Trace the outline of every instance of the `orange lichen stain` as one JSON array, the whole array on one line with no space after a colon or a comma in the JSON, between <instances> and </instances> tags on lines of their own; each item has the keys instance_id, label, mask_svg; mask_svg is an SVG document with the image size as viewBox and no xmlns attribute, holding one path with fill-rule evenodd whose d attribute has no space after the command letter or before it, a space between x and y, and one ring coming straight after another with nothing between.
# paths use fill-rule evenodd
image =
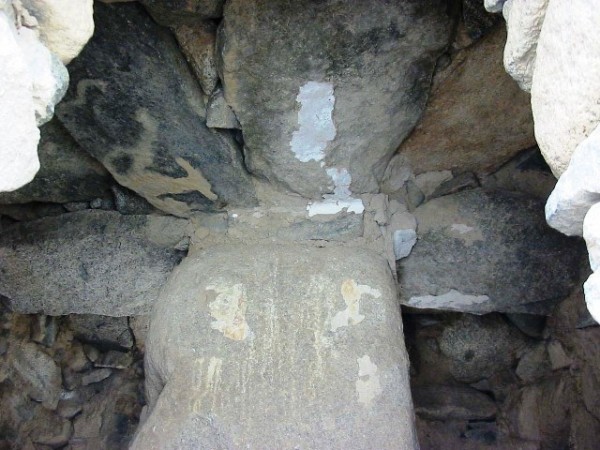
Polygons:
<instances>
[{"instance_id":1,"label":"orange lichen stain","mask_svg":"<svg viewBox=\"0 0 600 450\"><path fill-rule=\"evenodd\" d=\"M339 328L351 325L355 325L363 321L365 317L364 315L360 314L360 301L363 294L369 295L374 298L378 298L382 295L378 290L366 285L358 285L355 280L350 279L346 279L342 282L340 290L345 303L346 303L346 309L337 313L331 320L331 331L335 332Z\"/></svg>"},{"instance_id":2,"label":"orange lichen stain","mask_svg":"<svg viewBox=\"0 0 600 450\"><path fill-rule=\"evenodd\" d=\"M207 286L205 291L214 291L216 294L215 300L209 304L210 315L215 319L211 324L211 328L222 332L224 336L232 340L241 341L247 338L250 332L245 316L247 308L243 284L236 284L232 286Z\"/></svg>"}]
</instances>

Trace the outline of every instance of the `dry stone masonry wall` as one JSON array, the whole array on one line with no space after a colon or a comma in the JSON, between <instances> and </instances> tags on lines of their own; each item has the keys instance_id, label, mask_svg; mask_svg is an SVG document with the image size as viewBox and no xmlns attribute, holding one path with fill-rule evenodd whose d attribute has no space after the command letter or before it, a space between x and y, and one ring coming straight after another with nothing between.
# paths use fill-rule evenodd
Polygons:
<instances>
[{"instance_id":1,"label":"dry stone masonry wall","mask_svg":"<svg viewBox=\"0 0 600 450\"><path fill-rule=\"evenodd\" d=\"M0 0L0 410L0 448L137 449L256 448L509 449L594 448L600 427L599 365L600 274L600 257L598 165L600 106L600 14L588 0L402 0L398 1L176 0Z\"/></svg>"}]
</instances>

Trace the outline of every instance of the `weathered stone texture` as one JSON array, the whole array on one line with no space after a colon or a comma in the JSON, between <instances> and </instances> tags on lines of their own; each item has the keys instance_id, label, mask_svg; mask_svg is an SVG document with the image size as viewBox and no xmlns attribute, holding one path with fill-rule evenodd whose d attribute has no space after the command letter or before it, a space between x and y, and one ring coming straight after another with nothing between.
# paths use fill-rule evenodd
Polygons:
<instances>
[{"instance_id":1,"label":"weathered stone texture","mask_svg":"<svg viewBox=\"0 0 600 450\"><path fill-rule=\"evenodd\" d=\"M600 31L600 8L591 7L589 0L577 0L566 2L559 0L551 0L547 8L537 47L531 94L536 139L546 160L557 178L565 171L575 149L596 127L600 122Z\"/></svg>"},{"instance_id":2,"label":"weathered stone texture","mask_svg":"<svg viewBox=\"0 0 600 450\"><path fill-rule=\"evenodd\" d=\"M347 170L351 177L351 191L357 193L374 192L392 153L416 123L425 105L436 57L447 44L449 37L449 22L443 2L437 0L386 2L338 1L330 0L322 2L296 1L235 0L227 3L218 42L225 96L240 122L244 133L246 160L251 171L304 196L314 198L333 191L334 184L326 170Z\"/></svg>"},{"instance_id":3,"label":"weathered stone texture","mask_svg":"<svg viewBox=\"0 0 600 450\"><path fill-rule=\"evenodd\" d=\"M408 362L403 343L401 318L395 295L395 285L387 261L365 250L268 244L256 246L226 246L207 249L185 259L172 275L154 312L147 342L146 376L150 415L138 434L132 449L197 448L385 448L416 449L408 376Z\"/></svg>"},{"instance_id":4,"label":"weathered stone texture","mask_svg":"<svg viewBox=\"0 0 600 450\"><path fill-rule=\"evenodd\" d=\"M255 201L253 184L242 166L241 154L230 134L207 129L204 114L205 105L202 93L170 33L154 23L141 7L133 4L111 5L96 4L95 13L97 31L80 56L70 65L72 83L65 99L58 107L59 118L79 143L108 169L119 183L137 192L158 208L175 215L186 216L198 210L217 209L226 205L252 205Z\"/></svg>"},{"instance_id":5,"label":"weathered stone texture","mask_svg":"<svg viewBox=\"0 0 600 450\"><path fill-rule=\"evenodd\" d=\"M583 241L566 237L548 227L542 213L543 202L539 199L506 192L475 189L431 200L414 211L418 225L418 240L409 257L400 261L398 269L403 302L409 306L479 313L495 311L546 314L551 311L556 301L567 296L577 283L583 248Z\"/></svg>"},{"instance_id":6,"label":"weathered stone texture","mask_svg":"<svg viewBox=\"0 0 600 450\"><path fill-rule=\"evenodd\" d=\"M147 313L169 273L182 257L182 251L175 249L186 236L187 220L158 216L123 216L115 212L88 210L30 222L19 223L2 230L0 237L0 294L9 298L12 310L23 313L36 313L42 311L46 314L59 315L73 313L117 316Z\"/></svg>"},{"instance_id":7,"label":"weathered stone texture","mask_svg":"<svg viewBox=\"0 0 600 450\"><path fill-rule=\"evenodd\" d=\"M33 181L18 190L7 193L0 193L0 204L11 204L35 202L44 202L63 203L89 200L104 196L109 190L112 183L112 178L103 166L80 147L58 121L55 119L40 128L40 140L38 151L41 166Z\"/></svg>"},{"instance_id":8,"label":"weathered stone texture","mask_svg":"<svg viewBox=\"0 0 600 450\"><path fill-rule=\"evenodd\" d=\"M415 173L444 170L472 171L479 173L491 172L518 152L535 144L529 95L521 91L515 82L505 72L502 62L502 56L506 35L503 25L499 25L489 34L470 47L457 53L449 67L436 74L431 94L422 118L409 137L400 147L398 151L405 156Z\"/></svg>"},{"instance_id":9,"label":"weathered stone texture","mask_svg":"<svg viewBox=\"0 0 600 450\"><path fill-rule=\"evenodd\" d=\"M93 0L21 0L22 4L37 21L41 40L64 64L68 64L71 60L77 56L94 32L93 7Z\"/></svg>"}]
</instances>

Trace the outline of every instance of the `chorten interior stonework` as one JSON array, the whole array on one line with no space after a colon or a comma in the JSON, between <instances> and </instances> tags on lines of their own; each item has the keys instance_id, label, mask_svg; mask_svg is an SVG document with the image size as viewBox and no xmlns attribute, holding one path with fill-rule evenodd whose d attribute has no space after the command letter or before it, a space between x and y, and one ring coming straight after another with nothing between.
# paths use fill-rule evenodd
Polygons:
<instances>
[{"instance_id":1,"label":"chorten interior stonework","mask_svg":"<svg viewBox=\"0 0 600 450\"><path fill-rule=\"evenodd\" d=\"M299 449L585 450L598 448L600 429L600 93L600 9L587 0L0 0L0 450Z\"/></svg>"}]
</instances>

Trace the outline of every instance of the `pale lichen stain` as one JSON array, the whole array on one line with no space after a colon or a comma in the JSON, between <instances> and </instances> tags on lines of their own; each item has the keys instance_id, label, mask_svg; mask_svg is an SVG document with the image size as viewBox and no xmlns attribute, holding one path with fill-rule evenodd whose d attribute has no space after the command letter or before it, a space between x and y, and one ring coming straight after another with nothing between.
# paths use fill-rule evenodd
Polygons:
<instances>
[{"instance_id":1,"label":"pale lichen stain","mask_svg":"<svg viewBox=\"0 0 600 450\"><path fill-rule=\"evenodd\" d=\"M192 411L198 414L201 413L207 396L212 396L213 408L217 397L218 392L220 388L221 378L221 371L223 363L222 358L210 357L206 370L206 375L204 372L205 358L200 358L195 360L192 365L192 375L189 386L192 393L190 399L192 407Z\"/></svg>"},{"instance_id":2,"label":"pale lichen stain","mask_svg":"<svg viewBox=\"0 0 600 450\"><path fill-rule=\"evenodd\" d=\"M213 291L217 297L209 304L210 315L215 319L211 324L211 328L222 332L224 336L232 340L241 341L247 338L250 332L248 324L245 317L247 306L243 284L236 284L232 286L206 286L206 292Z\"/></svg>"},{"instance_id":3,"label":"pale lichen stain","mask_svg":"<svg viewBox=\"0 0 600 450\"><path fill-rule=\"evenodd\" d=\"M378 367L373 363L368 355L364 355L363 357L356 359L359 367L358 378L356 381L356 391L358 395L358 401L366 406L370 406L373 400L382 393L382 390L378 373Z\"/></svg>"},{"instance_id":4,"label":"pale lichen stain","mask_svg":"<svg viewBox=\"0 0 600 450\"><path fill-rule=\"evenodd\" d=\"M363 321L365 317L364 315L360 314L360 301L363 294L367 294L375 298L380 298L381 294L378 290L366 285L360 285L351 279L345 279L341 285L341 293L346 305L346 309L337 313L331 320L331 325L330 329L333 333L339 328L351 325L355 325Z\"/></svg>"}]
</instances>

